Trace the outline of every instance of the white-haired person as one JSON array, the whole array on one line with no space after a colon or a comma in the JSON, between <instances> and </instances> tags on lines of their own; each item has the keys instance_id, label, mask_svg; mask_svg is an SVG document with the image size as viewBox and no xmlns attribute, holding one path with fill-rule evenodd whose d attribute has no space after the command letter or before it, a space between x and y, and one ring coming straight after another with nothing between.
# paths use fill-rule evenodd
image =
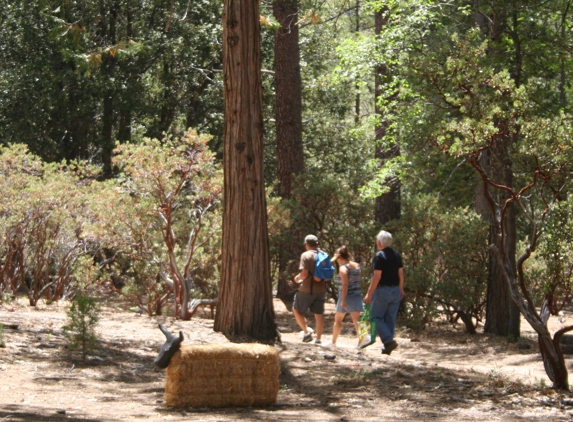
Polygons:
<instances>
[{"instance_id":1,"label":"white-haired person","mask_svg":"<svg viewBox=\"0 0 573 422\"><path fill-rule=\"evenodd\" d=\"M402 259L399 253L391 247L392 243L392 235L385 231L380 231L376 238L376 245L379 250L375 255L372 266L373 274L364 302L371 304L371 319L375 322L377 333L380 337L384 346L381 353L389 355L398 345L394 338L396 321L400 303L404 296L404 275Z\"/></svg>"},{"instance_id":2,"label":"white-haired person","mask_svg":"<svg viewBox=\"0 0 573 422\"><path fill-rule=\"evenodd\" d=\"M351 256L346 246L342 246L336 250L332 260L339 264L339 273L337 278L338 286L338 300L336 306L336 310L332 337L331 341L325 344L325 347L336 347L336 342L341 331L343 319L347 313L350 313L356 331L358 331L358 323L361 313L364 309L360 279L361 268L359 264L351 260Z\"/></svg>"}]
</instances>

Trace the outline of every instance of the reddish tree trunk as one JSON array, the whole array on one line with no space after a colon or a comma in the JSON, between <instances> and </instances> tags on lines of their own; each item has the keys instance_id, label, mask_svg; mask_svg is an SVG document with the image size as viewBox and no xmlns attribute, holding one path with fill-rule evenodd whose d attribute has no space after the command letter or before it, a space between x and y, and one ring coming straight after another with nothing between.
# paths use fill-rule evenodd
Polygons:
<instances>
[{"instance_id":1,"label":"reddish tree trunk","mask_svg":"<svg viewBox=\"0 0 573 422\"><path fill-rule=\"evenodd\" d=\"M301 101L302 90L300 70L299 33L297 22L298 5L296 0L276 0L273 4L273 12L275 17L282 26L276 31L274 48L275 56L275 69L276 101L275 110L277 149L276 153L279 184L279 197L287 199L291 198L293 179L293 175L302 173L304 169L302 138L302 110Z\"/></svg>"},{"instance_id":2,"label":"reddish tree trunk","mask_svg":"<svg viewBox=\"0 0 573 422\"><path fill-rule=\"evenodd\" d=\"M304 171L304 163L302 139L302 87L300 69L299 30L297 23L298 17L298 0L277 0L273 2L273 15L281 26L276 32L274 48L275 58L275 100L277 177L279 181L278 192L279 196L284 199L291 199L294 177ZM279 276L277 286L277 296L284 302L288 309L291 308L294 294L286 279L289 275L285 273L289 259L297 255L298 249L293 250L292 242L287 242L279 249ZM291 233L293 239L299 235L294 227Z\"/></svg>"},{"instance_id":3,"label":"reddish tree trunk","mask_svg":"<svg viewBox=\"0 0 573 422\"><path fill-rule=\"evenodd\" d=\"M223 20L223 57L225 122L224 127L224 197L221 277L219 287L219 298L214 329L230 336L245 335L258 339L273 340L277 334L272 299L263 167L263 132L260 37L259 14L259 1L225 0Z\"/></svg>"}]
</instances>

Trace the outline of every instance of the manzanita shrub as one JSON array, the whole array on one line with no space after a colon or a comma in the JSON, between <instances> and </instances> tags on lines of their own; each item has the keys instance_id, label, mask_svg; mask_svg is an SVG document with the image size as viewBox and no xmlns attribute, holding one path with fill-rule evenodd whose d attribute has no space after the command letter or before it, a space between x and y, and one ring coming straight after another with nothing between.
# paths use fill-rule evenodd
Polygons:
<instances>
[{"instance_id":1,"label":"manzanita shrub","mask_svg":"<svg viewBox=\"0 0 573 422\"><path fill-rule=\"evenodd\" d=\"M407 324L421 329L439 315L446 315L450 321L462 320L468 333L475 333L477 324L483 319L487 281L488 235L487 226L477 214L467 208L455 208L448 209L439 203L437 199L430 196L404 197L402 204L402 215L400 219L389 223L387 230L393 233L395 248L401 252L404 263L406 277L405 317Z\"/></svg>"},{"instance_id":2,"label":"manzanita shrub","mask_svg":"<svg viewBox=\"0 0 573 422\"><path fill-rule=\"evenodd\" d=\"M90 214L88 210L89 202L85 194L84 171L90 167L86 164L72 163L46 163L28 151L25 145L10 145L0 148L0 250L0 296L9 297L18 290L24 290L31 306L35 306L39 298L43 297L50 301L56 301L65 296L73 296L74 269L81 257L90 252L93 244L85 235L82 228Z\"/></svg>"},{"instance_id":3,"label":"manzanita shrub","mask_svg":"<svg viewBox=\"0 0 573 422\"><path fill-rule=\"evenodd\" d=\"M149 315L162 313L162 309L170 295L174 295L176 307L176 317L188 320L195 312L196 299L216 297L218 276L221 235L221 216L219 206L222 193L222 172L207 144L210 138L189 130L182 138L145 139L138 143L119 144L114 152L114 163L121 171L120 177L100 183L94 191L98 198L93 207L99 218L90 229L106 248L119 256L106 264L109 271L127 274L124 292L133 302L146 310ZM128 268L118 269L120 261Z\"/></svg>"}]
</instances>

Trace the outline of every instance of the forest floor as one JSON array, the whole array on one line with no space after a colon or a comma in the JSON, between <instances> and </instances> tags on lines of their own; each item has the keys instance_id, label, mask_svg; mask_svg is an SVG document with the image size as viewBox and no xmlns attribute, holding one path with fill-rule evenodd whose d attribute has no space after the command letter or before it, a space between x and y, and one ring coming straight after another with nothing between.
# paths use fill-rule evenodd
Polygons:
<instances>
[{"instance_id":1,"label":"forest floor","mask_svg":"<svg viewBox=\"0 0 573 422\"><path fill-rule=\"evenodd\" d=\"M312 343L302 343L294 319L279 300L275 300L275 308L283 342L275 346L281 357L280 388L276 405L266 408L178 409L167 406L163 401L165 371L154 369L153 361L165 339L157 327L160 322L173 333L183 330L185 337L184 344L223 343L228 341L223 335L212 331L213 323L207 310L201 311L190 321L178 321L171 317L150 317L131 312L113 298L104 306L98 330L100 344L84 365L77 354L69 355L61 329L66 319L65 304L40 305L36 308L29 307L23 299L0 306L0 323L5 324L4 335L6 347L0 349L0 421L119 421L199 420L204 421L265 420L274 421L392 421L415 420L458 421L573 421L573 394L555 391L544 372L533 330L523 321L519 343L510 343L505 339L479 333L473 336L465 334L462 326L440 325L418 332L400 328L397 337L400 346L389 356L381 354L379 342L361 351L354 348L356 343L350 321L345 321L342 336L337 349L327 349ZM330 340L335 305L327 304L327 329L322 341ZM573 315L567 313L565 320L549 319L553 329L573 321ZM325 360L325 354L335 354L335 360ZM567 360L571 373L572 360Z\"/></svg>"}]
</instances>

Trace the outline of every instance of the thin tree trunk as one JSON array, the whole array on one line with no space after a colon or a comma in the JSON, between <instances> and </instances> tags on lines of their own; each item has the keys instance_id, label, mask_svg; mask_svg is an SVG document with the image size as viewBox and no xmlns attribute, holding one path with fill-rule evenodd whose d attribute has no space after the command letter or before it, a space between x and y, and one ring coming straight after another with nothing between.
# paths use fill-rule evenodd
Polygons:
<instances>
[{"instance_id":1,"label":"thin tree trunk","mask_svg":"<svg viewBox=\"0 0 573 422\"><path fill-rule=\"evenodd\" d=\"M102 68L106 78L106 87L103 92L102 137L102 159L104 171L103 172L105 177L111 177L112 173L111 159L114 146L113 137L114 115L114 94L113 79L115 68L115 58L108 54L102 54ZM115 29L117 16L117 12L113 9L107 10L104 0L100 1L100 15L101 19L100 26L100 35L104 42L109 42L112 46L115 42Z\"/></svg>"},{"instance_id":2,"label":"thin tree trunk","mask_svg":"<svg viewBox=\"0 0 573 422\"><path fill-rule=\"evenodd\" d=\"M222 261L221 277L219 285L219 304L216 315L214 329L230 336L244 335L263 340L273 340L277 334L272 299L263 167L263 130L261 71L261 39L259 23L259 1L225 0L223 20L224 121L224 197L223 220Z\"/></svg>"},{"instance_id":3,"label":"thin tree trunk","mask_svg":"<svg viewBox=\"0 0 573 422\"><path fill-rule=\"evenodd\" d=\"M388 94L382 90L384 80L388 77L388 67L383 63L379 63L375 70L375 112L379 119L380 124L375 127L375 158L379 159L382 165L388 159L396 157L400 155L399 145L395 144L389 148L385 148L381 143L386 134L389 124L389 120L385 118L378 102L381 97ZM388 192L376 198L375 211L375 221L381 224L384 224L391 220L398 219L401 211L400 200L400 185L398 179L386 180L385 183L390 189ZM380 35L382 29L387 23L386 8L375 13L375 31L376 35Z\"/></svg>"}]
</instances>

